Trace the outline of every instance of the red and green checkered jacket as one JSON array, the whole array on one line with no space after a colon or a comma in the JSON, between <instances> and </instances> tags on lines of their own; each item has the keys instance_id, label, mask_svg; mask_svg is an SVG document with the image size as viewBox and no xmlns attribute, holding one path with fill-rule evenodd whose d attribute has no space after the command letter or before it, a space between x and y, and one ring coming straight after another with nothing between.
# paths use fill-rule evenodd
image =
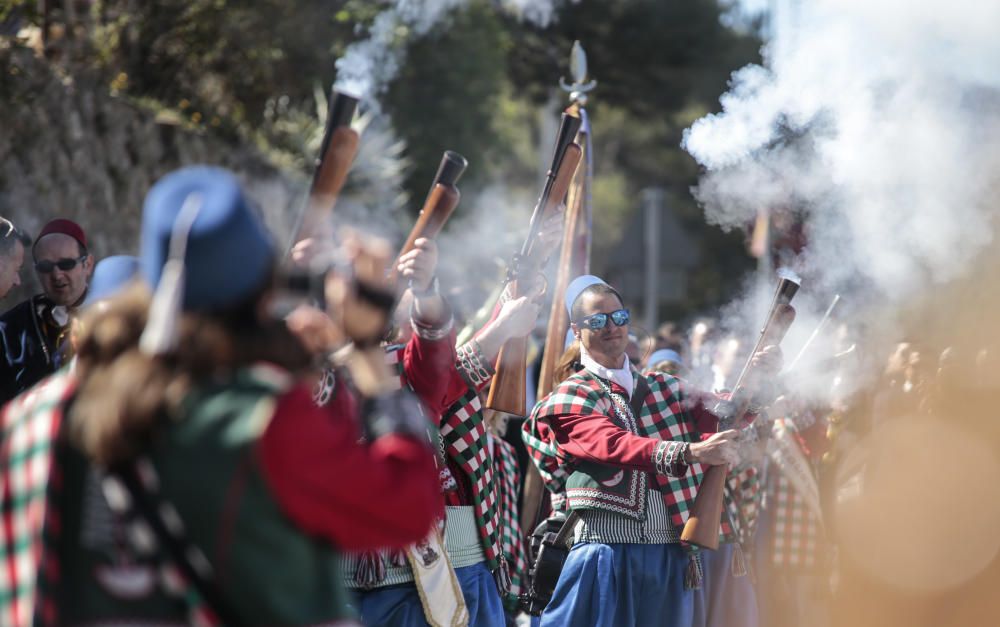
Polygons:
<instances>
[{"instance_id":1,"label":"red and green checkered jacket","mask_svg":"<svg viewBox=\"0 0 1000 627\"><path fill-rule=\"evenodd\" d=\"M59 529L58 510L50 505L56 501L56 491L60 483L55 449L63 417L64 403L74 394L75 382L67 370L63 370L11 401L0 414L0 474L0 494L2 521L0 528L3 550L3 563L0 569L0 624L13 627L58 624L57 607L48 592L53 592L59 565L42 550L52 544L52 537Z\"/></svg>"},{"instance_id":2,"label":"red and green checkered jacket","mask_svg":"<svg viewBox=\"0 0 1000 627\"><path fill-rule=\"evenodd\" d=\"M440 432L444 442L446 454L462 471L469 480L471 487L471 496L480 537L490 570L494 571L501 566L500 528L501 524L498 481L489 454L487 431L482 405L477 389L470 387L467 393L441 415Z\"/></svg>"},{"instance_id":3,"label":"red and green checkered jacket","mask_svg":"<svg viewBox=\"0 0 1000 627\"><path fill-rule=\"evenodd\" d=\"M777 464L771 463L768 475L767 498L768 506L774 510L771 548L771 561L775 566L794 569L811 570L825 567L828 554L822 524L806 499L799 494L792 481L787 478ZM784 420L780 423L791 432L793 440L808 461L821 456L822 450L813 451L806 446L804 438L795 427L794 421ZM826 429L820 425L814 429Z\"/></svg>"},{"instance_id":4,"label":"red and green checkered jacket","mask_svg":"<svg viewBox=\"0 0 1000 627\"><path fill-rule=\"evenodd\" d=\"M772 562L775 566L801 569L811 569L821 567L823 562L822 530L818 520L805 501L786 478L779 473L774 473L770 482L769 499L774 509L774 523L772 549Z\"/></svg>"},{"instance_id":5,"label":"red and green checkered jacket","mask_svg":"<svg viewBox=\"0 0 1000 627\"><path fill-rule=\"evenodd\" d=\"M477 357L474 341L458 348L455 367L450 376L459 376L464 383L464 394L452 403L441 415L438 426L445 453L468 479L471 490L471 497L480 537L490 570L495 571L501 566L500 511L498 496L498 483L495 479L492 461L489 457L487 430L479 393L492 379L492 367L484 360ZM403 356L403 347L392 347L387 349L387 355L391 364L395 366L402 386L409 386Z\"/></svg>"},{"instance_id":6,"label":"red and green checkered jacket","mask_svg":"<svg viewBox=\"0 0 1000 627\"><path fill-rule=\"evenodd\" d=\"M516 452L511 444L498 437L494 437L494 452L495 472L500 495L499 502L502 552L506 559L510 571L511 585L503 601L509 610L513 610L517 607L519 595L522 591L522 579L528 568L526 553L519 522L518 496L521 479Z\"/></svg>"},{"instance_id":7,"label":"red and green checkered jacket","mask_svg":"<svg viewBox=\"0 0 1000 627\"><path fill-rule=\"evenodd\" d=\"M726 542L740 542L745 546L749 547L755 535L762 493L757 468L751 465L730 472L727 477L725 492L725 502L728 521L724 518L723 523L723 532ZM726 524L731 521L731 526Z\"/></svg>"},{"instance_id":8,"label":"red and green checkered jacket","mask_svg":"<svg viewBox=\"0 0 1000 627\"><path fill-rule=\"evenodd\" d=\"M691 411L703 411L702 404L689 399L681 381L667 374L633 372L633 378L645 377L649 389L633 424L622 424L607 388L624 399L629 397L617 383L604 381L584 369L563 381L556 389L537 404L524 426L524 438L530 454L549 490L554 493L565 492L571 508L591 507L613 511L638 518L643 515L641 502L637 505L622 495L632 488L622 486L647 484L640 476L645 473L649 478L648 486L662 494L673 524L678 527L684 524L696 497L703 470L701 464L693 464L678 476L671 476L662 463L664 453L673 442L697 442L699 434ZM625 474L596 477L593 485L574 494L575 489L566 483L583 465L593 469L619 467Z\"/></svg>"}]
</instances>

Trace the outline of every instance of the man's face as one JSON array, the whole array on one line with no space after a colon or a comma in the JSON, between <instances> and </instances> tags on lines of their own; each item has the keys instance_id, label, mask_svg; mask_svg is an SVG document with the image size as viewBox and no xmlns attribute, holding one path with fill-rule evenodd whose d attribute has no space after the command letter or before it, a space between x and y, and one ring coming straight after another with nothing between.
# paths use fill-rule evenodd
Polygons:
<instances>
[{"instance_id":1,"label":"man's face","mask_svg":"<svg viewBox=\"0 0 1000 627\"><path fill-rule=\"evenodd\" d=\"M13 249L8 255L0 255L0 298L4 298L13 288L21 285L20 274L24 259L24 248L20 241L15 241Z\"/></svg>"},{"instance_id":2,"label":"man's face","mask_svg":"<svg viewBox=\"0 0 1000 627\"><path fill-rule=\"evenodd\" d=\"M78 242L70 236L59 233L53 233L45 236L38 240L34 249L36 272L46 295L57 305L71 306L77 303L85 293L93 267L93 257L88 255L81 261L80 247ZM69 261L76 261L75 265L68 271L55 266L48 272L38 271L38 265L42 262L58 263L63 262L68 265Z\"/></svg>"},{"instance_id":3,"label":"man's face","mask_svg":"<svg viewBox=\"0 0 1000 627\"><path fill-rule=\"evenodd\" d=\"M604 356L617 362L625 352L629 339L629 325L616 326L610 318L602 329L592 330L586 324L574 326L579 332L582 345L586 348L587 352L595 356ZM609 314L623 308L622 304L614 294L598 293L587 293L582 298L582 311L584 317L599 313Z\"/></svg>"}]
</instances>

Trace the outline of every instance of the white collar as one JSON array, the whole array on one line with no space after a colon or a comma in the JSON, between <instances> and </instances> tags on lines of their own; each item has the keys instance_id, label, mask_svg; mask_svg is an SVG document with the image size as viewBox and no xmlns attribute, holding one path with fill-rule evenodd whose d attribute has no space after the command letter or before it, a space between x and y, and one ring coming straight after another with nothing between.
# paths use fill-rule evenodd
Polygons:
<instances>
[{"instance_id":1,"label":"white collar","mask_svg":"<svg viewBox=\"0 0 1000 627\"><path fill-rule=\"evenodd\" d=\"M634 385L634 380L629 360L626 354L624 358L624 363L622 368L614 369L603 366L595 361L581 344L581 352L580 363L586 370L599 377L613 381L621 386L630 398Z\"/></svg>"}]
</instances>

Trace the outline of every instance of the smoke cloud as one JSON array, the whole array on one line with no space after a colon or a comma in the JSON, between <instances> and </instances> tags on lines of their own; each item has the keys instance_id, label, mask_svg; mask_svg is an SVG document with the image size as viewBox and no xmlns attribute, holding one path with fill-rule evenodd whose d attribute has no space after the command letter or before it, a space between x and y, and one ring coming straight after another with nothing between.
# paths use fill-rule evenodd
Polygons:
<instances>
[{"instance_id":1,"label":"smoke cloud","mask_svg":"<svg viewBox=\"0 0 1000 627\"><path fill-rule=\"evenodd\" d=\"M749 222L759 208L794 208L804 215L808 241L803 271L827 285L867 283L866 294L897 304L929 285L956 278L966 271L977 253L992 242L996 199L992 194L1000 163L998 109L1000 102L1000 41L990 27L1000 22L1000 4L970 0L913 4L899 0L822 0L802 5L799 24L764 51L769 67L749 66L734 74L729 92L722 97L723 112L700 119L685 133L684 146L708 171L695 192L711 221L728 228Z\"/></svg>"},{"instance_id":2,"label":"smoke cloud","mask_svg":"<svg viewBox=\"0 0 1000 627\"><path fill-rule=\"evenodd\" d=\"M456 9L466 5L469 0L394 0L387 9L376 17L368 32L368 37L351 45L336 64L338 75L335 87L339 90L360 97L368 107L378 111L377 98L398 73L405 56L406 40L426 34ZM544 27L553 19L556 0L503 0L498 4L502 10Z\"/></svg>"},{"instance_id":3,"label":"smoke cloud","mask_svg":"<svg viewBox=\"0 0 1000 627\"><path fill-rule=\"evenodd\" d=\"M836 624L894 625L961 624L939 619L949 612L933 611L966 604L970 609L961 620L992 625L1000 611L992 592L1000 575L999 543L991 540L1000 511L984 507L979 485L993 485L998 478L996 413L990 403L1000 383L996 375L997 249L994 242L1000 196L1000 42L993 31L1000 22L1000 3L962 0L913 3L900 0L817 0L799 3L797 20L764 50L767 67L749 66L734 74L720 113L700 119L685 134L683 145L707 170L695 192L709 220L726 228L745 227L761 209L796 215L804 225L807 246L794 262L806 281L795 304L802 314L785 344L787 360L796 352L834 292L843 294L842 311L868 361L840 371L873 395L869 403L855 398L856 420L871 420L843 443L834 513L841 552L841 577L847 609ZM913 481L925 453L943 449L944 459L960 460L973 488ZM925 373L913 377L923 388L907 397L903 375L893 382L879 377L893 344L905 338L918 344L902 367ZM977 550L933 553L913 548L941 543L954 537ZM830 365L806 397L824 399L822 388L837 385ZM830 355L836 339L827 337L809 360ZM735 304L724 313L750 318L746 304ZM988 583L990 593L975 592L976 576ZM796 378L789 386L797 392L808 386ZM949 525L923 524L924 520L946 520ZM953 512L970 512L956 524Z\"/></svg>"}]
</instances>

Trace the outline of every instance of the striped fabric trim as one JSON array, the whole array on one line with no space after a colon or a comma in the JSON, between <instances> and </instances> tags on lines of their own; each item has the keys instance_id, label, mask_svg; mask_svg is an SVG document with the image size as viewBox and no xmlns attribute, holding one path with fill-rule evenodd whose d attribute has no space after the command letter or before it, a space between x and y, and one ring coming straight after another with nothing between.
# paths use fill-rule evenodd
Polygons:
<instances>
[{"instance_id":1,"label":"striped fabric trim","mask_svg":"<svg viewBox=\"0 0 1000 627\"><path fill-rule=\"evenodd\" d=\"M575 542L612 544L617 543L640 544L669 544L679 542L679 533L670 521L670 516L661 493L651 490L646 493L647 508L645 520L638 520L603 509L589 509L577 510L580 515L581 521L575 531Z\"/></svg>"},{"instance_id":2,"label":"striped fabric trim","mask_svg":"<svg viewBox=\"0 0 1000 627\"><path fill-rule=\"evenodd\" d=\"M453 568L457 568L474 565L486 561L486 556L483 549L476 520L474 508L470 506L446 506L445 546ZM385 561L385 577L373 589L394 585L410 583L414 581L412 570L408 563L404 565L393 565L387 555L379 554L379 558ZM345 556L343 563L343 573L347 587L353 589L361 589L355 577L361 561L361 555L351 554Z\"/></svg>"}]
</instances>

